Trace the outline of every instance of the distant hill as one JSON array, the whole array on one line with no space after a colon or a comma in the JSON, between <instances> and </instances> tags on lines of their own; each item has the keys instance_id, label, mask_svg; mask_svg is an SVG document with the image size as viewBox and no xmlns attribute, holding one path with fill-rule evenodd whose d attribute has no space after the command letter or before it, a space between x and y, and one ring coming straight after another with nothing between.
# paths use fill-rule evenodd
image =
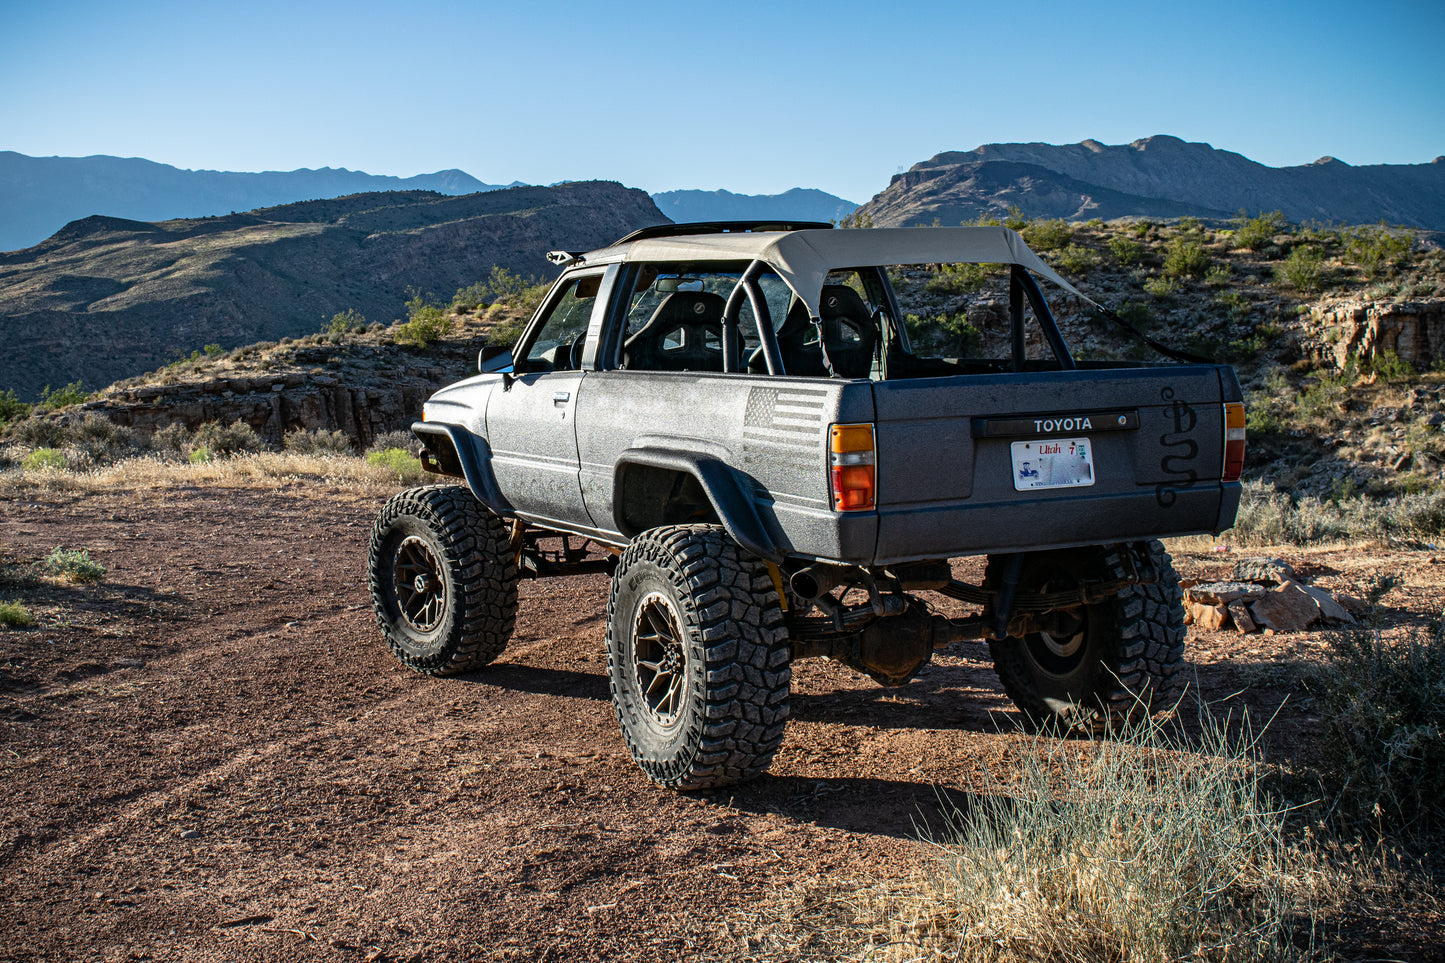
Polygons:
<instances>
[{"instance_id":1,"label":"distant hill","mask_svg":"<svg viewBox=\"0 0 1445 963\"><path fill-rule=\"evenodd\" d=\"M0 389L33 399L46 383L56 387L82 378L92 389L144 371L210 343L231 347L314 332L335 313L351 308L385 324L402 316L410 287L448 299L459 288L486 278L495 264L527 276L552 278L556 271L544 258L549 249L595 249L637 228L665 221L646 193L609 182L580 182L550 187L519 187L454 197L423 191L369 193L208 218L152 223L98 215L73 222L39 245L0 256Z\"/></svg>"},{"instance_id":2,"label":"distant hill","mask_svg":"<svg viewBox=\"0 0 1445 963\"><path fill-rule=\"evenodd\" d=\"M1232 216L1242 207L1251 212L1280 210L1292 221L1316 220L1350 223L1387 222L1445 231L1445 157L1427 164L1352 166L1328 156L1303 167L1270 168L1229 151L1161 135L1114 147L1090 140L1075 145L997 144L939 154L892 178L890 186L859 209L879 226L944 223L1000 214L1014 204L1028 217L1061 217L1070 220L1138 215L1155 217Z\"/></svg>"},{"instance_id":3,"label":"distant hill","mask_svg":"<svg viewBox=\"0 0 1445 963\"><path fill-rule=\"evenodd\" d=\"M446 194L467 194L515 185L487 185L461 170L450 170L404 178L331 168L251 173L185 170L143 159L98 155L86 157L33 157L10 151L0 151L0 252L35 245L72 220L94 214L146 221L217 215L312 199L337 197L356 193L397 190L428 190Z\"/></svg>"},{"instance_id":4,"label":"distant hill","mask_svg":"<svg viewBox=\"0 0 1445 963\"><path fill-rule=\"evenodd\" d=\"M816 189L795 188L778 195L755 195L737 194L727 191L679 190L652 194L659 209L675 222L694 221L785 219L820 221L839 220L849 215L859 206L855 203Z\"/></svg>"}]
</instances>

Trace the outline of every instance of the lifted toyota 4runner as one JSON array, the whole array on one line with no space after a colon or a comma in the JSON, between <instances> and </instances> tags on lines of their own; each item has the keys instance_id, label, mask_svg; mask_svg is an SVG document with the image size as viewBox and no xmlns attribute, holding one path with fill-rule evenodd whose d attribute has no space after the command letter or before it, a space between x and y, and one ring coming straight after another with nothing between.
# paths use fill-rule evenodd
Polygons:
<instances>
[{"instance_id":1,"label":"lifted toyota 4runner","mask_svg":"<svg viewBox=\"0 0 1445 963\"><path fill-rule=\"evenodd\" d=\"M606 644L611 697L630 753L656 783L681 790L739 782L765 771L785 734L792 660L824 655L892 686L908 682L940 648L965 640L987 640L1002 684L1029 724L1096 732L1149 707L1172 690L1185 639L1179 581L1159 537L1219 532L1234 523L1244 454L1244 407L1230 367L1078 361L1070 353L1035 278L1079 294L1007 228L833 230L824 225L729 223L646 228L594 253L552 255L564 269L513 350L484 348L477 375L434 394L416 425L427 469L460 481L402 492L383 507L370 539L370 585L383 636L404 665L433 676L470 671L499 657L514 628L518 578L610 573ZM890 265L993 264L1008 283L991 356L934 358L914 350L890 277ZM988 556L981 585L956 580L950 559ZM971 604L976 613L948 618L928 604L929 592Z\"/></svg>"}]
</instances>

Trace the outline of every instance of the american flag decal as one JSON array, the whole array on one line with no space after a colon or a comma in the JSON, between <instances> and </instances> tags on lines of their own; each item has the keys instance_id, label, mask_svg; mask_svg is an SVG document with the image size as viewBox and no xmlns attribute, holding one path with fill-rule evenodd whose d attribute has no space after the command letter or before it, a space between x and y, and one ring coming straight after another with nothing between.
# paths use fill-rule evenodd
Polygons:
<instances>
[{"instance_id":1,"label":"american flag decal","mask_svg":"<svg viewBox=\"0 0 1445 963\"><path fill-rule=\"evenodd\" d=\"M823 439L823 404L828 394L827 389L755 387L750 390L743 428L744 439L753 447L771 449L782 453L821 456Z\"/></svg>"}]
</instances>

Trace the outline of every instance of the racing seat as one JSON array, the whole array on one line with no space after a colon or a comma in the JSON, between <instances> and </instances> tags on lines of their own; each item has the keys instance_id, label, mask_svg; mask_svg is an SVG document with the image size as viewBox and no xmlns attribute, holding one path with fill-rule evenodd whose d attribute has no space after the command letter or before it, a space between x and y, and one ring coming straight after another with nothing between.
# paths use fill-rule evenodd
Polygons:
<instances>
[{"instance_id":1,"label":"racing seat","mask_svg":"<svg viewBox=\"0 0 1445 963\"><path fill-rule=\"evenodd\" d=\"M837 375L846 378L865 378L869 376L879 336L876 322L859 295L851 288L841 285L825 285L820 300L822 342L818 340L818 326L814 325L803 302L796 299L775 335L786 374L793 376L825 376L829 374L823 355L824 347Z\"/></svg>"},{"instance_id":2,"label":"racing seat","mask_svg":"<svg viewBox=\"0 0 1445 963\"><path fill-rule=\"evenodd\" d=\"M633 370L694 371L723 371L722 318L727 303L721 296L705 292L675 292L666 296L643 326L627 338L623 347L623 367Z\"/></svg>"}]
</instances>

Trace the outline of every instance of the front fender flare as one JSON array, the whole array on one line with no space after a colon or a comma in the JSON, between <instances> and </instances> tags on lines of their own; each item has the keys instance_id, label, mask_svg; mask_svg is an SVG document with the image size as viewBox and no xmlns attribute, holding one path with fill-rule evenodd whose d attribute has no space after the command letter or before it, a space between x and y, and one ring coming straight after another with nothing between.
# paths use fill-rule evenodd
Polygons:
<instances>
[{"instance_id":1,"label":"front fender flare","mask_svg":"<svg viewBox=\"0 0 1445 963\"><path fill-rule=\"evenodd\" d=\"M514 508L500 491L491 467L491 451L486 441L461 426L442 423L417 421L411 425L412 432L432 449L446 443L455 454L463 475L470 490L481 503L495 514L502 516L513 514ZM445 457L442 452L435 452L439 458Z\"/></svg>"}]
</instances>

